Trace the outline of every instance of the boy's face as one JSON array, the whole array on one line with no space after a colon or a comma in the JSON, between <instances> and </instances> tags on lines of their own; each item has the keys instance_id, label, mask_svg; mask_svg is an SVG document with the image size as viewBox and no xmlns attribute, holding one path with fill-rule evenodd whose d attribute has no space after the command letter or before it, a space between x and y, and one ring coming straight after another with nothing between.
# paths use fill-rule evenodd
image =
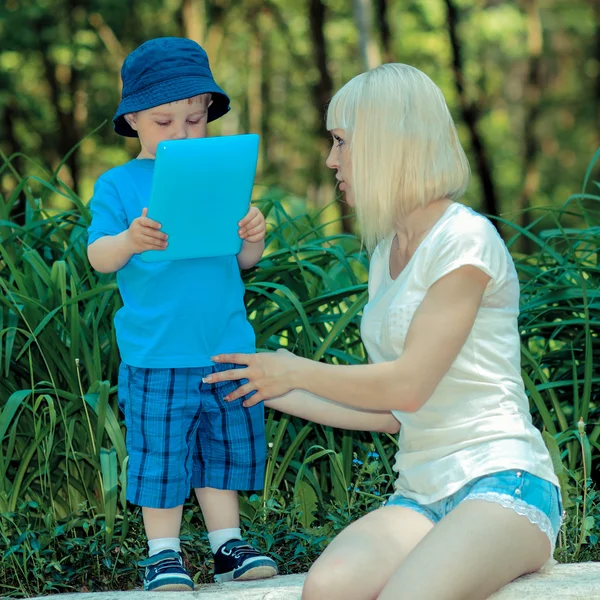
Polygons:
<instances>
[{"instance_id":1,"label":"boy's face","mask_svg":"<svg viewBox=\"0 0 600 600\"><path fill-rule=\"evenodd\" d=\"M208 93L198 96L159 106L135 113L131 113L125 116L129 124L138 134L141 145L141 151L137 158L155 158L157 146L161 141L206 137L208 108L212 102Z\"/></svg>"}]
</instances>

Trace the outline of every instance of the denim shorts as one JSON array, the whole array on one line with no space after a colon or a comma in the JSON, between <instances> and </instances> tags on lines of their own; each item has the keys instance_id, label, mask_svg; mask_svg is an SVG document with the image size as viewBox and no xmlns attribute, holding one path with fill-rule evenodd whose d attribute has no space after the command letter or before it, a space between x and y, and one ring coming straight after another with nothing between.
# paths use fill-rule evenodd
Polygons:
<instances>
[{"instance_id":1,"label":"denim shorts","mask_svg":"<svg viewBox=\"0 0 600 600\"><path fill-rule=\"evenodd\" d=\"M539 527L549 538L553 556L556 542L562 521L562 508L560 490L557 486L525 471L517 470L507 470L480 477L469 482L455 493L434 503L423 505L396 492L386 501L386 506L396 506L409 508L423 515L435 524L465 500L484 500L498 503L528 518L530 522Z\"/></svg>"},{"instance_id":2,"label":"denim shorts","mask_svg":"<svg viewBox=\"0 0 600 600\"><path fill-rule=\"evenodd\" d=\"M263 402L247 408L241 404L249 396L230 402L225 401L224 397L238 388L245 380L212 383L203 383L202 379L213 372L235 368L231 363L198 368L137 368L122 364L120 368L118 390L120 408L124 414L127 431L126 442L129 458L127 473L127 500L133 504L149 508L171 508L183 504L191 489L207 487L230 490L254 490L263 488L266 451L264 412Z\"/></svg>"}]
</instances>

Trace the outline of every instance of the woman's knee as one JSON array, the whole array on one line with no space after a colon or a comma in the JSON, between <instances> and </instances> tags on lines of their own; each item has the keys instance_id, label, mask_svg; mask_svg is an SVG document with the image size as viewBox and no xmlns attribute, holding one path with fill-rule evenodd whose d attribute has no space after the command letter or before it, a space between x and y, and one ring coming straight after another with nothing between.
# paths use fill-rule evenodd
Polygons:
<instances>
[{"instance_id":1,"label":"woman's knee","mask_svg":"<svg viewBox=\"0 0 600 600\"><path fill-rule=\"evenodd\" d=\"M340 565L336 568L329 564L329 561L319 559L310 569L303 587L302 594L302 600L335 600L349 597L344 585L347 585L350 574L345 571Z\"/></svg>"}]
</instances>

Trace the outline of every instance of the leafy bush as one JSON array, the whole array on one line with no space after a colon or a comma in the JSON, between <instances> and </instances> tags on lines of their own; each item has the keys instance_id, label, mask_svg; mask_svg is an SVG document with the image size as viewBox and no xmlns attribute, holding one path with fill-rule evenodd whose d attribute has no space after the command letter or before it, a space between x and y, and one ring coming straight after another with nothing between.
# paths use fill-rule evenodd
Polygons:
<instances>
[{"instance_id":1,"label":"leafy bush","mask_svg":"<svg viewBox=\"0 0 600 600\"><path fill-rule=\"evenodd\" d=\"M11 172L18 183L13 193L0 204L0 446L0 535L6 551L0 564L0 595L33 595L61 590L129 588L137 583L136 559L146 550L138 511L127 511L124 493L127 458L123 428L115 398L118 357L111 320L121 304L113 276L94 273L85 256L85 230L90 219L87 207L52 173L21 179L6 159L0 174ZM515 228L509 246L525 235L536 243L537 251L528 256L514 255L522 283L523 372L536 424L542 428L561 478L568 515L556 556L565 561L597 555L600 517L596 492L600 428L599 420L598 333L600 319L598 249L598 196L584 192L571 198L561 210L548 209L526 231ZM338 431L269 411L267 415L268 462L263 492L242 497L243 520L249 536L278 558L283 572L304 571L338 530L382 501L391 492L394 475L391 465L396 446L393 436ZM270 189L260 202L271 223L267 251L258 268L245 274L248 312L260 346L273 349L281 346L314 359L354 364L366 361L359 334L359 318L366 299L367 259L355 237L331 233L321 214L311 216L297 210L281 191ZM207 547L198 509L190 503L184 512L184 550L198 582L210 579ZM73 206L65 211L48 208L56 198ZM24 200L23 218L17 223L15 205Z\"/></svg>"},{"instance_id":2,"label":"leafy bush","mask_svg":"<svg viewBox=\"0 0 600 600\"><path fill-rule=\"evenodd\" d=\"M529 256L514 255L521 282L521 310L520 319L523 377L531 402L532 414L551 452L563 492L563 503L567 512L557 557L566 561L579 559L583 546L588 546L586 556L598 556L598 541L600 534L600 513L596 488L600 483L600 375L596 366L600 363L600 195L588 192L592 170L600 156L600 149L591 163L584 180L582 192L574 195L560 208L547 208L526 231L504 220L505 225L517 232L508 242L509 247L525 235L536 248Z\"/></svg>"}]
</instances>

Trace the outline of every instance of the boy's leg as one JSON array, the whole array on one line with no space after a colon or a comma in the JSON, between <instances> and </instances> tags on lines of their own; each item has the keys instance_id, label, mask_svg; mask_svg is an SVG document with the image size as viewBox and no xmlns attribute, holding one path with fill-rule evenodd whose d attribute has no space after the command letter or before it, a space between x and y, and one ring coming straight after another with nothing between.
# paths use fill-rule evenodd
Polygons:
<instances>
[{"instance_id":1,"label":"boy's leg","mask_svg":"<svg viewBox=\"0 0 600 600\"><path fill-rule=\"evenodd\" d=\"M242 534L240 527L240 505L237 492L233 490L218 490L214 488L199 488L195 490L208 533L208 540L212 551L215 555L221 546L231 540L242 540Z\"/></svg>"},{"instance_id":2,"label":"boy's leg","mask_svg":"<svg viewBox=\"0 0 600 600\"><path fill-rule=\"evenodd\" d=\"M219 583L235 580L239 581L269 578L277 574L277 568L275 562L269 557L264 555L242 540L240 526L238 492L233 490L223 490L207 487L194 489L200 504L207 528L209 541L215 559L214 578Z\"/></svg>"},{"instance_id":3,"label":"boy's leg","mask_svg":"<svg viewBox=\"0 0 600 600\"><path fill-rule=\"evenodd\" d=\"M200 379L199 388L202 399L202 417L197 436L192 483L201 506L215 559L215 580L222 581L266 578L277 574L276 565L271 558L264 556L240 539L238 493L242 489L254 490L263 488L266 453L264 410L262 403L250 408L242 407L242 400L229 403L222 399L243 382L223 382L215 384L205 384ZM215 370L234 368L234 365L216 365L202 373L202 378Z\"/></svg>"},{"instance_id":4,"label":"boy's leg","mask_svg":"<svg viewBox=\"0 0 600 600\"><path fill-rule=\"evenodd\" d=\"M206 487L204 488L196 488L195 492L201 508L205 521L206 527L209 532L223 529L240 528L238 491L232 490L226 490Z\"/></svg>"},{"instance_id":5,"label":"boy's leg","mask_svg":"<svg viewBox=\"0 0 600 600\"><path fill-rule=\"evenodd\" d=\"M193 583L183 564L180 541L180 533L183 505L167 509L158 509L142 507L144 526L148 541L149 553L149 558L141 562L140 566L146 567L144 582L144 589L154 591L193 591Z\"/></svg>"},{"instance_id":6,"label":"boy's leg","mask_svg":"<svg viewBox=\"0 0 600 600\"><path fill-rule=\"evenodd\" d=\"M145 528L149 542L149 558L140 564L145 568L144 587L148 590L175 591L192 591L193 583L183 564L179 541L183 503L189 493L191 474L191 454L189 442L195 438L199 409L190 399L193 392L189 385L188 369L143 369L124 366L121 370L119 382L120 403L124 413L127 429L127 447L129 455L127 501L142 507Z\"/></svg>"},{"instance_id":7,"label":"boy's leg","mask_svg":"<svg viewBox=\"0 0 600 600\"><path fill-rule=\"evenodd\" d=\"M208 533L209 541L213 555L217 553L219 548L232 539L241 539L238 492L233 490L223 490L212 488L196 488L195 492L202 511Z\"/></svg>"},{"instance_id":8,"label":"boy's leg","mask_svg":"<svg viewBox=\"0 0 600 600\"><path fill-rule=\"evenodd\" d=\"M142 511L144 526L148 540L162 539L167 538L179 538L182 518L183 504L177 507L166 509L159 509L143 507Z\"/></svg>"}]
</instances>

